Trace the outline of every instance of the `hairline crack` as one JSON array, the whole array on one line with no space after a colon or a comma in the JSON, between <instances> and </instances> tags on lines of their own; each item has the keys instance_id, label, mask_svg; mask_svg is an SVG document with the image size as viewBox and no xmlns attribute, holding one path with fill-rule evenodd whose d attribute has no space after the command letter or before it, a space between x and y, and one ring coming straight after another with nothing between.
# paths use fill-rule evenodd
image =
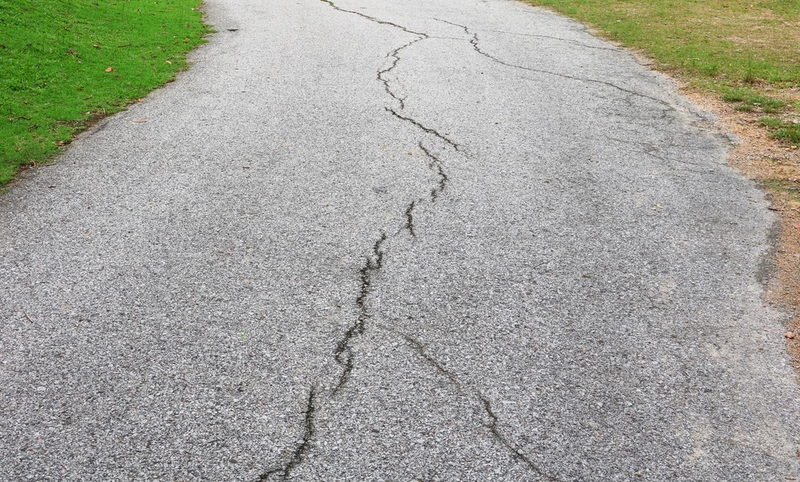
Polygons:
<instances>
[{"instance_id":1,"label":"hairline crack","mask_svg":"<svg viewBox=\"0 0 800 482\"><path fill-rule=\"evenodd\" d=\"M440 19L434 19L440 22L461 28L471 37L469 41L475 51L479 54L495 62L508 67L542 74L551 75L579 82L588 83L592 83L607 86L628 94L650 100L668 107L671 111L676 109L669 103L661 99L629 89L620 86L611 82L594 79L578 77L566 74L514 64L500 59L481 49L477 33L471 32L467 26Z\"/></svg>"},{"instance_id":2,"label":"hairline crack","mask_svg":"<svg viewBox=\"0 0 800 482\"><path fill-rule=\"evenodd\" d=\"M522 462L531 470L551 482L561 482L561 479L546 473L540 468L506 437L498 428L499 420L492 408L490 400L478 391L473 391L474 396L489 419L489 423L485 425L495 439L509 451L514 458ZM468 392L463 383L458 379L457 375L443 366L430 355L423 344L411 336L391 328L381 327L388 331L397 334L406 340L413 349L427 364L452 383L460 394L464 394Z\"/></svg>"}]
</instances>

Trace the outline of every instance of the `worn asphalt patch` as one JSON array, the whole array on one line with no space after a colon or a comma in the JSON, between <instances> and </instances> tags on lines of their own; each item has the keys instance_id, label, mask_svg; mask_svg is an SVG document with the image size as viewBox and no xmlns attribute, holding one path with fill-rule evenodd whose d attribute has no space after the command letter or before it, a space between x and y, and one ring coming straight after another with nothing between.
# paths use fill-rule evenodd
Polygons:
<instances>
[{"instance_id":1,"label":"worn asphalt patch","mask_svg":"<svg viewBox=\"0 0 800 482\"><path fill-rule=\"evenodd\" d=\"M591 36L577 23L509 1L396 2L207 0L208 19L219 31L194 56L195 66L173 83L75 142L57 164L27 172L0 201L0 480L639 480L790 480L800 474L800 435L792 422L800 409L800 394L782 344L781 314L764 305L757 275L774 221L761 192L726 165L727 139L697 125L708 117L676 94L668 80L638 65L631 55Z\"/></svg>"}]
</instances>

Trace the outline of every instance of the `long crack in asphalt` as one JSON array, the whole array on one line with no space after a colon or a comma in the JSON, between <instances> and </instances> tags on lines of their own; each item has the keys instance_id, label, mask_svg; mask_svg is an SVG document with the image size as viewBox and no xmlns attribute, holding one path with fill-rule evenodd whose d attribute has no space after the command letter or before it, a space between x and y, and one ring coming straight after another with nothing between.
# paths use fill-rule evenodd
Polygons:
<instances>
[{"instance_id":1,"label":"long crack in asphalt","mask_svg":"<svg viewBox=\"0 0 800 482\"><path fill-rule=\"evenodd\" d=\"M336 362L342 366L342 372L336 386L330 395L334 396L346 384L354 367L354 355L351 345L352 340L357 336L363 334L366 328L366 323L370 315L366 304L371 288L373 277L383 267L383 244L389 237L383 232L380 238L375 242L372 252L366 259L365 264L360 271L360 288L356 303L359 309L357 320L347 331L344 336L338 343L334 353Z\"/></svg>"},{"instance_id":2,"label":"long crack in asphalt","mask_svg":"<svg viewBox=\"0 0 800 482\"><path fill-rule=\"evenodd\" d=\"M360 288L355 302L358 308L357 318L338 342L334 351L334 359L341 367L341 372L329 396L334 397L347 383L355 366L355 355L352 345L354 339L365 332L370 315L367 303L375 277L382 270L385 253L384 244L391 238L383 231L374 244L360 271ZM418 38L389 52L386 57L389 62L388 67L378 70L376 77L390 97L399 104L399 109L387 106L385 110L395 117L438 139L457 152L462 152L462 147L446 135L401 112L405 110L405 98L398 95L392 88L389 75L397 66L401 59L402 51L423 40L431 38L428 34L415 31L395 23L379 19L360 12L344 9L336 5L330 0L319 0L338 11L355 15L375 23L399 29ZM275 477L284 480L288 479L295 468L304 461L306 453L310 450L315 433L314 417L319 405L317 388L313 385L309 392L305 414L303 435L288 461L282 466L268 470L259 477L259 482L266 482ZM530 469L548 480L559 481L541 470L501 433L498 427L498 418L492 410L490 401L479 393L475 393L476 397L490 421L486 427L495 439L510 451L515 459L523 461ZM428 167L436 177L436 184L429 192L429 203L435 203L444 192L450 179L446 173L442 160L419 140L418 146L428 161ZM461 394L468 393L455 374L446 369L427 353L423 345L408 335L400 334L423 359L440 374L450 380ZM414 211L419 204L427 202L428 198L413 199L407 206L404 213L405 222L394 234L395 236L406 230L412 238L416 237ZM461 27L473 38L471 42L476 52L497 62L511 67L524 68L503 62L482 51L478 45L477 35L473 34L464 26L442 21L449 24Z\"/></svg>"},{"instance_id":3,"label":"long crack in asphalt","mask_svg":"<svg viewBox=\"0 0 800 482\"><path fill-rule=\"evenodd\" d=\"M595 79L579 77L548 70L529 67L508 62L493 55L484 50L480 45L478 34L470 30L467 26L440 19L434 19L440 22L454 26L463 29L465 33L471 37L469 41L475 52L497 63L508 67L546 75L551 75L579 82L601 84L634 96L650 100L665 106L670 110L674 110L673 106L664 100L641 93L618 85L611 82Z\"/></svg>"}]
</instances>

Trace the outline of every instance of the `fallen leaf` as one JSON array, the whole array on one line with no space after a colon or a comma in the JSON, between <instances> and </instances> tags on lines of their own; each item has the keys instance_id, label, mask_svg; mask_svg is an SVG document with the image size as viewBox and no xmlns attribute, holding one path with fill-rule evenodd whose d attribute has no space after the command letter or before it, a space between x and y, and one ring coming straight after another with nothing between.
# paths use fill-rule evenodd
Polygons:
<instances>
[{"instance_id":1,"label":"fallen leaf","mask_svg":"<svg viewBox=\"0 0 800 482\"><path fill-rule=\"evenodd\" d=\"M788 332L783 336L788 339L793 339L795 338L795 334L792 332Z\"/></svg>"},{"instance_id":2,"label":"fallen leaf","mask_svg":"<svg viewBox=\"0 0 800 482\"><path fill-rule=\"evenodd\" d=\"M108 73L113 71L114 69L111 67L107 67L109 68L105 69L105 72Z\"/></svg>"},{"instance_id":3,"label":"fallen leaf","mask_svg":"<svg viewBox=\"0 0 800 482\"><path fill-rule=\"evenodd\" d=\"M166 60L165 62L171 65L172 65L172 62L170 60Z\"/></svg>"}]
</instances>

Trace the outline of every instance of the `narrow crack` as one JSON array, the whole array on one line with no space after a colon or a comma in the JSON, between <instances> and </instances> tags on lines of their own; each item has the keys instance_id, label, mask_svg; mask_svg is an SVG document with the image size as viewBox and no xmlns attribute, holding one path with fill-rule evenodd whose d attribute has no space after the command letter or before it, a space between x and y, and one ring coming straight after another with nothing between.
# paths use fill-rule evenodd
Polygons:
<instances>
[{"instance_id":1,"label":"narrow crack","mask_svg":"<svg viewBox=\"0 0 800 482\"><path fill-rule=\"evenodd\" d=\"M265 472L258 478L258 482L268 482L274 476L278 477L282 480L286 480L290 475L294 468L302 462L306 452L308 450L315 432L315 428L314 419L316 411L316 400L317 394L316 389L313 385L309 392L304 420L304 431L301 443L295 449L289 461L284 466L272 469Z\"/></svg>"},{"instance_id":2,"label":"narrow crack","mask_svg":"<svg viewBox=\"0 0 800 482\"><path fill-rule=\"evenodd\" d=\"M486 426L494 438L506 448L512 455L517 460L521 461L531 470L547 480L553 482L562 482L557 477L547 474L532 461L501 432L498 426L500 421L492 408L490 400L478 392L474 392L474 395L483 410L489 418L489 422ZM423 344L411 336L400 332L390 328L383 328L389 331L397 334L405 339L413 349L427 364L452 383L460 394L465 394L467 391L455 373L445 368L428 353Z\"/></svg>"},{"instance_id":3,"label":"narrow crack","mask_svg":"<svg viewBox=\"0 0 800 482\"><path fill-rule=\"evenodd\" d=\"M439 19L434 19L440 22L462 28L467 35L471 36L470 43L475 51L479 54L495 62L508 67L542 74L551 75L576 81L586 83L592 83L607 86L628 94L653 101L665 106L672 110L676 110L673 106L664 100L622 87L611 82L594 79L578 77L566 74L514 64L498 58L481 49L477 33L471 32L467 26Z\"/></svg>"},{"instance_id":4,"label":"narrow crack","mask_svg":"<svg viewBox=\"0 0 800 482\"><path fill-rule=\"evenodd\" d=\"M359 312L356 322L349 328L343 337L337 344L334 354L335 360L343 369L336 386L332 391L331 396L335 395L347 382L354 367L354 356L351 345L352 339L364 333L367 321L370 317L366 302L369 295L374 274L382 268L384 253L382 247L383 243L388 239L386 233L382 233L380 238L375 242L372 252L366 259L365 265L360 270L360 277L361 283L359 293L356 302Z\"/></svg>"},{"instance_id":5,"label":"narrow crack","mask_svg":"<svg viewBox=\"0 0 800 482\"><path fill-rule=\"evenodd\" d=\"M490 422L487 427L490 431L495 439L505 446L516 458L526 464L530 469L551 482L561 482L560 479L545 473L501 433L498 427L498 418L492 409L491 402L481 394L476 395L481 403L485 412L489 416Z\"/></svg>"},{"instance_id":6,"label":"narrow crack","mask_svg":"<svg viewBox=\"0 0 800 482\"><path fill-rule=\"evenodd\" d=\"M592 45L575 40L559 37L551 36L540 34L533 34L514 32L499 30L490 30L488 31L509 35L536 38L550 39L591 49L608 51L620 53L626 53L623 49L612 47L605 47Z\"/></svg>"},{"instance_id":7,"label":"narrow crack","mask_svg":"<svg viewBox=\"0 0 800 482\"><path fill-rule=\"evenodd\" d=\"M424 146L421 141L417 144L430 161L428 166L435 171L438 177L438 183L430 192L431 201L435 202L439 196L443 193L449 180L449 178L444 170L442 161Z\"/></svg>"},{"instance_id":8,"label":"narrow crack","mask_svg":"<svg viewBox=\"0 0 800 482\"><path fill-rule=\"evenodd\" d=\"M446 136L434 129L427 127L411 117L404 116L392 108L386 107L386 111L398 118L415 126L421 130L438 138L455 149L455 150L459 152L461 151L461 147Z\"/></svg>"},{"instance_id":9,"label":"narrow crack","mask_svg":"<svg viewBox=\"0 0 800 482\"><path fill-rule=\"evenodd\" d=\"M408 206L405 212L406 222L403 228L408 230L412 237L416 237L414 226L413 211L416 205L416 201L412 201Z\"/></svg>"},{"instance_id":10,"label":"narrow crack","mask_svg":"<svg viewBox=\"0 0 800 482\"><path fill-rule=\"evenodd\" d=\"M395 23L379 19L356 11L344 9L336 5L330 0L320 0L338 11L351 14L356 15L378 24L390 26L401 30L407 33L418 36L427 37L427 35L423 33L414 31Z\"/></svg>"},{"instance_id":11,"label":"narrow crack","mask_svg":"<svg viewBox=\"0 0 800 482\"><path fill-rule=\"evenodd\" d=\"M395 332L404 338L412 347L416 351L418 355L424 359L428 365L435 369L438 373L446 378L458 389L459 393L464 393L463 387L462 385L454 373L446 369L427 353L424 346L419 341L408 335L399 332Z\"/></svg>"},{"instance_id":12,"label":"narrow crack","mask_svg":"<svg viewBox=\"0 0 800 482\"><path fill-rule=\"evenodd\" d=\"M425 146L420 140L417 144L424 154L428 159L428 166L436 175L438 179L436 185L431 189L429 194L431 203L435 203L438 198L444 191L449 180L449 178L445 172L443 166L442 161L429 150ZM406 229L412 237L416 238L416 231L414 219L414 211L419 203L424 203L426 200L421 198L411 201L408 205L404 213L406 222L395 234L398 234Z\"/></svg>"}]
</instances>

